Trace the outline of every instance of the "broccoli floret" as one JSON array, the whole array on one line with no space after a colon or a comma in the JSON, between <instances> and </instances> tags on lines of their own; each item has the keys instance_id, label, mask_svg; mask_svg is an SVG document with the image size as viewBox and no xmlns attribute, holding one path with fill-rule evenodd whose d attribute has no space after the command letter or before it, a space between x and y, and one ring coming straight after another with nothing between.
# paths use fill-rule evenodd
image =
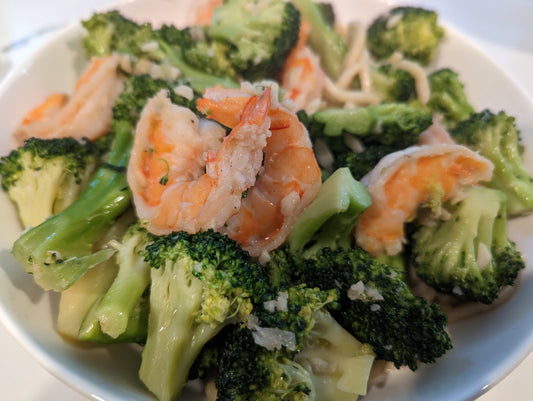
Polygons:
<instances>
[{"instance_id":1,"label":"broccoli floret","mask_svg":"<svg viewBox=\"0 0 533 401\"><path fill-rule=\"evenodd\" d=\"M216 381L218 400L314 400L329 401L350 400L366 392L367 383L374 356L370 346L362 344L340 326L323 307L327 305L334 305L338 293L335 289L324 291L303 285L283 289L276 295L268 297L249 317L247 327L234 328L219 346L220 352L219 375Z\"/></svg>"},{"instance_id":2,"label":"broccoli floret","mask_svg":"<svg viewBox=\"0 0 533 401\"><path fill-rule=\"evenodd\" d=\"M457 295L460 299L490 304L497 298L502 288L508 285L512 285L520 270L524 268L524 262L520 253L513 242L508 239L507 230L506 198L504 193L496 189L481 187L472 187L465 191L465 197L457 204L448 206L447 210L450 216L444 220L438 219L434 224L420 226L413 236L412 263L418 276L429 285L442 293Z\"/></svg>"},{"instance_id":3,"label":"broccoli floret","mask_svg":"<svg viewBox=\"0 0 533 401\"><path fill-rule=\"evenodd\" d=\"M368 147L363 148L360 152L350 152L340 153L336 158L334 164L335 168L341 168L345 167L349 169L351 173L356 180L360 180L373 169L382 158L388 154L398 150L393 146L376 144Z\"/></svg>"},{"instance_id":4,"label":"broccoli floret","mask_svg":"<svg viewBox=\"0 0 533 401\"><path fill-rule=\"evenodd\" d=\"M125 171L133 142L133 134L135 126L146 101L162 89L168 90L172 100L187 105L190 101L175 94L167 82L160 80L153 80L147 76L132 77L126 84L125 88L115 102L111 127L112 143L103 164L98 169L80 197L62 212L49 218L39 225L25 232L15 241L12 251L14 255L28 272L32 274L36 283L46 290L50 289L61 291L69 287L90 268L110 258L116 251L109 247L94 252L93 246L114 223L117 218L131 206L131 192L128 186Z\"/></svg>"},{"instance_id":5,"label":"broccoli floret","mask_svg":"<svg viewBox=\"0 0 533 401\"><path fill-rule=\"evenodd\" d=\"M432 116L429 111L402 103L383 103L377 105L357 108L335 109L328 109L319 111L311 115L309 126L310 135L314 140L320 139L325 142L336 157L344 153L353 151L347 144L343 134L351 134L365 146L372 146L379 144L392 147L396 150L400 150L417 143L419 134L432 124Z\"/></svg>"},{"instance_id":6,"label":"broccoli floret","mask_svg":"<svg viewBox=\"0 0 533 401\"><path fill-rule=\"evenodd\" d=\"M214 9L211 24L207 30L210 37L215 40L227 43L231 46L228 56L235 68L245 79L255 81L267 78L273 78L278 73L290 51L298 41L300 22L300 14L292 3L281 0L263 0L252 2L245 0L226 0L223 5Z\"/></svg>"},{"instance_id":7,"label":"broccoli floret","mask_svg":"<svg viewBox=\"0 0 533 401\"><path fill-rule=\"evenodd\" d=\"M287 355L283 350L269 350L257 344L254 339L250 330L238 327L232 327L221 342L220 349L220 355L218 363L220 373L215 382L217 389L217 401L275 401L279 400L296 401L312 401L316 400L310 372L294 361L291 355Z\"/></svg>"},{"instance_id":8,"label":"broccoli floret","mask_svg":"<svg viewBox=\"0 0 533 401\"><path fill-rule=\"evenodd\" d=\"M151 267L150 308L147 339L143 350L139 375L144 384L161 400L171 400L177 398L187 381L191 366L206 343L210 340L226 325L244 320L252 311L254 302L269 288L264 270L234 241L222 234L209 230L195 234L179 232L157 238L145 248L143 255Z\"/></svg>"},{"instance_id":9,"label":"broccoli floret","mask_svg":"<svg viewBox=\"0 0 533 401\"><path fill-rule=\"evenodd\" d=\"M193 39L189 45L184 47L183 52L184 57L188 64L192 67L212 75L219 76L226 76L231 78L236 81L240 79L240 74L232 64L228 56L232 46L228 43L217 40L212 40L206 32L207 28L193 27L191 30L195 29L199 31L196 35L193 35ZM194 40L195 36L199 39Z\"/></svg>"},{"instance_id":10,"label":"broccoli floret","mask_svg":"<svg viewBox=\"0 0 533 401\"><path fill-rule=\"evenodd\" d=\"M226 87L236 87L237 83L232 79L226 76L216 76L188 64L184 55L184 50L193 46L193 39L189 28L179 29L173 26L165 25L158 29L153 28L150 23L138 23L125 17L115 10L103 13L95 13L88 19L81 22L87 33L82 40L87 56L103 56L116 52L130 57L133 63L143 60L148 60L160 65L167 63L179 70L180 78L187 80L194 89L201 92L207 87L219 85Z\"/></svg>"},{"instance_id":11,"label":"broccoli floret","mask_svg":"<svg viewBox=\"0 0 533 401\"><path fill-rule=\"evenodd\" d=\"M94 143L87 140L78 141L72 138L46 139L29 138L24 144L0 159L0 174L2 178L2 187L17 207L19 217L24 227L30 226L35 227L51 215L61 212L75 200L87 185L100 162L104 149Z\"/></svg>"},{"instance_id":12,"label":"broccoli floret","mask_svg":"<svg viewBox=\"0 0 533 401\"><path fill-rule=\"evenodd\" d=\"M409 7L397 7L376 18L367 29L367 45L370 51L376 58L381 59L387 58L395 52L400 52L405 57L419 62L424 65L430 63L435 57L444 34L444 30L438 23L438 14L434 11L421 8Z\"/></svg>"},{"instance_id":13,"label":"broccoli floret","mask_svg":"<svg viewBox=\"0 0 533 401\"><path fill-rule=\"evenodd\" d=\"M372 90L378 94L383 102L408 102L412 100L416 97L416 90L415 81L412 75L407 71L395 68L389 64L378 66L371 66L370 70L371 86Z\"/></svg>"},{"instance_id":14,"label":"broccoli floret","mask_svg":"<svg viewBox=\"0 0 533 401\"><path fill-rule=\"evenodd\" d=\"M467 97L464 91L464 87L456 72L448 68L444 68L431 73L428 77L431 92L427 106L433 112L442 115L444 124L447 128L451 128L457 123L470 117L474 111L473 107L469 102Z\"/></svg>"},{"instance_id":15,"label":"broccoli floret","mask_svg":"<svg viewBox=\"0 0 533 401\"><path fill-rule=\"evenodd\" d=\"M451 342L445 331L447 318L438 306L412 294L404 279L404 274L399 273L397 269L381 263L355 244L353 231L358 215L352 216L345 214L341 232L345 235L333 241L326 234L331 229L328 220L322 225L301 221L310 217L303 214L295 223L304 228L300 234L303 244L296 247L291 245L290 240L283 246L271 252L267 267L271 278L285 285L296 285L304 283L310 287L317 287L323 290L334 289L339 291L338 303L326 305L333 317L349 332L357 339L372 346L377 358L391 361L398 367L405 365L416 370L418 362L432 362L451 348ZM310 238L309 242L305 242L305 238ZM339 214L338 220L344 215ZM361 213L365 208L359 208Z\"/></svg>"},{"instance_id":16,"label":"broccoli floret","mask_svg":"<svg viewBox=\"0 0 533 401\"><path fill-rule=\"evenodd\" d=\"M319 56L322 67L327 75L335 79L339 77L342 71L343 66L343 62L347 52L347 47L342 37L338 35L325 17L320 5L312 0L291 0L301 14L302 20L308 22L311 28L308 41L309 45L315 53Z\"/></svg>"},{"instance_id":17,"label":"broccoli floret","mask_svg":"<svg viewBox=\"0 0 533 401\"><path fill-rule=\"evenodd\" d=\"M340 293L338 309L331 308L330 313L344 328L360 341L371 345L377 358L393 362L396 367L405 365L415 371L419 362L433 362L451 348L451 342L445 330L447 318L438 305L413 295L396 270L379 262L359 247L355 247L349 250L324 248L310 258L305 258L298 254L292 254L286 246L273 251L269 264L285 263L285 266L279 266L275 268L291 270L293 283L305 282L310 286L316 286L322 289L337 288Z\"/></svg>"},{"instance_id":18,"label":"broccoli floret","mask_svg":"<svg viewBox=\"0 0 533 401\"><path fill-rule=\"evenodd\" d=\"M375 357L372 347L357 340L334 319L329 312L323 309L315 312L315 323L309 334L305 337L302 351L295 356L294 360L310 372L317 401L348 401L353 400L360 396L366 395L369 377Z\"/></svg>"},{"instance_id":19,"label":"broccoli floret","mask_svg":"<svg viewBox=\"0 0 533 401\"><path fill-rule=\"evenodd\" d=\"M503 191L507 196L507 211L509 215L528 213L533 211L533 180L527 171L522 156L521 138L516 126L514 118L501 111L495 114L488 110L472 114L470 118L459 123L450 133L455 141L477 151L483 156L490 160L494 165L494 174L489 186Z\"/></svg>"}]
</instances>

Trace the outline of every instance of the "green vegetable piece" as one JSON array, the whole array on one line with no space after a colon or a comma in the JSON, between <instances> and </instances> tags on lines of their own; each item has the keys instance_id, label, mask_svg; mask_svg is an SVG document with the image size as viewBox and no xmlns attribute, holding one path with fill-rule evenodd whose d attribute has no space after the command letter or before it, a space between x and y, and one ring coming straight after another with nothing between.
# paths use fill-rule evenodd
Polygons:
<instances>
[{"instance_id":1,"label":"green vegetable piece","mask_svg":"<svg viewBox=\"0 0 533 401\"><path fill-rule=\"evenodd\" d=\"M302 19L310 24L311 30L308 41L310 46L319 56L321 64L327 75L334 79L338 78L342 71L344 59L347 52L347 48L343 39L334 31L333 27L329 24L321 10L321 6L312 0L291 0L302 15Z\"/></svg>"},{"instance_id":2,"label":"green vegetable piece","mask_svg":"<svg viewBox=\"0 0 533 401\"><path fill-rule=\"evenodd\" d=\"M533 212L533 180L528 172L523 158L520 134L515 124L515 119L502 111L496 114L484 109L482 112L473 114L466 120L459 123L450 132L455 141L468 147L490 160L494 165L493 177L488 186L503 191L507 197L507 214L512 215L518 215Z\"/></svg>"},{"instance_id":3,"label":"green vegetable piece","mask_svg":"<svg viewBox=\"0 0 533 401\"><path fill-rule=\"evenodd\" d=\"M432 225L419 226L413 235L412 263L418 276L429 285L442 293L452 294L461 299L489 304L495 300L505 286L513 284L518 274L525 266L522 256L513 242L508 239L507 231L506 195L502 192L493 188L473 187L465 191L465 197L458 203L447 208L450 218L438 220Z\"/></svg>"},{"instance_id":4,"label":"green vegetable piece","mask_svg":"<svg viewBox=\"0 0 533 401\"><path fill-rule=\"evenodd\" d=\"M444 30L438 23L438 14L434 11L416 7L395 7L376 18L367 29L367 45L370 51L376 58L381 59L387 58L395 52L400 52L405 57L419 62L424 65L428 64L436 57L441 41L444 36Z\"/></svg>"},{"instance_id":5,"label":"green vegetable piece","mask_svg":"<svg viewBox=\"0 0 533 401\"><path fill-rule=\"evenodd\" d=\"M340 168L333 173L323 184L314 200L304 211L295 223L287 240L292 252L299 252L303 251L313 253L317 251L317 246L312 244L318 244L322 247L341 247L348 248L352 242L352 230L359 217L371 204L371 198L364 185L354 179L348 168Z\"/></svg>"}]
</instances>

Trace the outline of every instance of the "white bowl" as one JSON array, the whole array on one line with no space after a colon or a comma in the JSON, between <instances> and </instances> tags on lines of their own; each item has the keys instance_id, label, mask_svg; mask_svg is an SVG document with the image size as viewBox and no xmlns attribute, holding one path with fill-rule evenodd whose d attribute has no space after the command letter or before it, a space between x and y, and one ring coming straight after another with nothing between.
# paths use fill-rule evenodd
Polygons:
<instances>
[{"instance_id":1,"label":"white bowl","mask_svg":"<svg viewBox=\"0 0 533 401\"><path fill-rule=\"evenodd\" d=\"M55 330L58 302L57 294L43 292L37 287L10 253L11 245L21 231L13 206L4 193L0 193L0 207L3 224L0 234L0 318L16 339L46 368L59 378L89 397L104 400L153 400L151 396L143 387L137 377L140 355L138 347L129 345L79 347L62 339ZM471 399L499 380L520 362L533 347L533 280L530 263L522 273L517 292L506 304L490 312L450 325L454 348L435 364L424 366L415 372L403 369L390 375L385 387L371 389L364 401L390 400L401 401L446 401ZM1 153L5 154L16 145L10 134L26 112L47 94L53 91L70 91L84 64L84 55L79 43L83 29L77 24L62 31L6 79L0 90L0 118L3 134L0 138ZM467 92L476 109L489 108L495 111L502 109L517 118L517 124L523 131L523 141L529 149L533 143L533 138L525 132L533 132L533 104L516 83L473 45L469 38L451 26L447 26L447 37L438 60L433 67L448 66L458 71L466 86ZM144 20L149 17L152 22L174 22L183 24L188 13L182 8L191 4L184 1L138 1L126 2L121 8L128 16ZM339 18L343 21L357 20L365 22L390 6L391 2L372 0L353 1L335 0ZM527 261L533 261L533 216L514 220L510 225L510 237L517 242ZM197 388L189 388L181 398L190 401L203 399ZM527 166L533 171L531 152L526 151Z\"/></svg>"}]
</instances>

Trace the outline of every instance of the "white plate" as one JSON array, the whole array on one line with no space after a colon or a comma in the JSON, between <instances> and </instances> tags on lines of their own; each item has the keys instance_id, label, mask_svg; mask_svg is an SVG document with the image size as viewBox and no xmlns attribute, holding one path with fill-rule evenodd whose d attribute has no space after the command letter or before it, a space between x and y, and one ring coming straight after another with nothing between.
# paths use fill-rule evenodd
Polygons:
<instances>
[{"instance_id":1,"label":"white plate","mask_svg":"<svg viewBox=\"0 0 533 401\"><path fill-rule=\"evenodd\" d=\"M55 331L55 319L58 301L56 294L44 294L24 272L9 252L11 245L20 232L14 209L3 192L0 196L0 211L3 223L0 238L0 318L17 340L40 362L54 374L83 393L96 399L113 400L152 400L137 379L139 356L137 348L126 345L106 347L96 346L78 347L64 341ZM423 367L414 373L404 369L392 375L384 388L371 390L365 401L465 400L476 396L487 386L497 381L511 370L533 348L533 280L529 265L522 277L517 293L508 303L491 312L450 326L450 332L454 342L454 349L433 365ZM0 138L0 148L4 154L15 145L10 135L22 115L51 91L70 91L84 63L79 41L82 30L76 25L64 30L9 77L0 88L0 118L3 134ZM470 97L477 109L488 107L496 111L502 109L517 117L517 123L524 133L533 132L533 105L512 79L474 47L467 37L448 26L448 36L436 66L451 66L460 73ZM149 1L138 0L126 3L123 7L128 16L144 19L148 15L153 22L182 22L187 13L182 7L185 2ZM344 21L357 20L367 21L390 5L390 1L366 0L360 1L340 0L336 2L339 17ZM515 221L511 225L511 236L523 251L527 260L533 260L533 216ZM202 399L194 390L184 394L183 398L190 401ZM531 172L533 164L530 152L526 152L526 159ZM533 139L524 134L524 143L531 146Z\"/></svg>"}]
</instances>

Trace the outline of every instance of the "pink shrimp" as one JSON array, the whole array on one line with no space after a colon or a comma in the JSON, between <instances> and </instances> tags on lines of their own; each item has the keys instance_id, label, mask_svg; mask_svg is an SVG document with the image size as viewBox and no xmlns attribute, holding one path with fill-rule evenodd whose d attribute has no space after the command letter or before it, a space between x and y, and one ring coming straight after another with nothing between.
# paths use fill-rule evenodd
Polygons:
<instances>
[{"instance_id":1,"label":"pink shrimp","mask_svg":"<svg viewBox=\"0 0 533 401\"><path fill-rule=\"evenodd\" d=\"M253 256L258 256L279 246L286 238L294 222L306 206L313 200L321 185L321 175L307 131L293 112L275 101L269 113L271 120L270 129L272 133L264 150L264 161L256 183L246 193L236 214L229 219L221 230L237 241ZM243 91L240 97L234 96L232 90L218 89L209 89L198 102L198 109L208 111L208 117L232 127L238 121L240 105L245 103L250 96ZM226 99L223 98L225 94L233 94Z\"/></svg>"},{"instance_id":2,"label":"pink shrimp","mask_svg":"<svg viewBox=\"0 0 533 401\"><path fill-rule=\"evenodd\" d=\"M149 101L143 111L137 127L135 141L128 168L128 181L133 193L135 206L139 217L148 221L148 229L155 234L167 234L173 231L182 230L192 233L211 228L218 229L240 208L242 193L254 184L262 163L263 149L270 134L269 125L270 90L266 90L261 96L249 98L242 113L242 121L233 128L229 135L225 136L225 129L217 123L203 119L199 120L191 110L172 104L163 91Z\"/></svg>"},{"instance_id":3,"label":"pink shrimp","mask_svg":"<svg viewBox=\"0 0 533 401\"><path fill-rule=\"evenodd\" d=\"M194 20L192 25L211 25L212 16L214 9L222 5L224 0L202 0L198 2L195 8L195 13Z\"/></svg>"},{"instance_id":4,"label":"pink shrimp","mask_svg":"<svg viewBox=\"0 0 533 401\"><path fill-rule=\"evenodd\" d=\"M70 98L65 94L56 93L51 95L41 104L27 114L15 132L15 137L21 142L30 137L48 138L71 137L79 139L86 137L90 139L95 139L108 132L112 116L112 109L114 101L123 88L123 79L117 70L121 58L118 54L102 58L93 58L90 65L77 82L73 93Z\"/></svg>"},{"instance_id":5,"label":"pink shrimp","mask_svg":"<svg viewBox=\"0 0 533 401\"><path fill-rule=\"evenodd\" d=\"M320 65L320 61L317 55L315 55L307 45L307 40L310 31L310 27L308 23L303 22L300 29L300 33L298 42L289 55L286 60L280 76L281 87L286 91L284 97L293 101L297 109L303 109L309 112L315 111L319 108L326 77Z\"/></svg>"},{"instance_id":6,"label":"pink shrimp","mask_svg":"<svg viewBox=\"0 0 533 401\"><path fill-rule=\"evenodd\" d=\"M401 251L404 240L404 224L414 218L419 206L435 198L448 200L458 196L463 187L474 185L482 181L490 181L494 167L491 162L463 146L454 144L437 144L439 145L414 146L403 151L393 153L383 158L371 172L362 179L372 198L372 205L365 211L356 225L355 236L357 242L362 248L375 255L385 252L391 256Z\"/></svg>"}]
</instances>

